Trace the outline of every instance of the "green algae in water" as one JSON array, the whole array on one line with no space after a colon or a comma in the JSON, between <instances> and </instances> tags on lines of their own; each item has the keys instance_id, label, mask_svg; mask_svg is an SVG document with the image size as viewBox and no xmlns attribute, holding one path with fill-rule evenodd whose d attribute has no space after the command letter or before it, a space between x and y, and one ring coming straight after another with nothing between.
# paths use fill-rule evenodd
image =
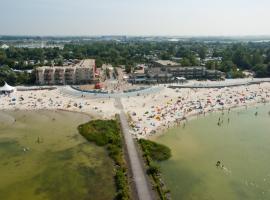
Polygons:
<instances>
[{"instance_id":1,"label":"green algae in water","mask_svg":"<svg viewBox=\"0 0 270 200\"><path fill-rule=\"evenodd\" d=\"M196 200L212 199L227 200L237 200L242 199L246 200L263 199L270 199L270 144L270 117L269 113L270 109L269 105L244 109L238 109L232 110L229 114L213 113L208 116L188 121L185 128L179 127L168 130L168 132L154 140L171 148L172 152L172 156L170 160L160 163L161 169L165 182L171 193L173 199ZM217 161L221 161L225 168L216 167ZM217 125L219 117L223 122L221 126ZM257 116L254 114L258 112Z\"/></svg>"},{"instance_id":2,"label":"green algae in water","mask_svg":"<svg viewBox=\"0 0 270 200\"><path fill-rule=\"evenodd\" d=\"M0 199L11 200L60 200L89 199L106 200L113 199L115 194L115 189L113 177L113 164L111 160L104 149L89 143L77 133L77 126L82 123L89 121L89 117L81 114L65 112L52 112L48 111L28 112L16 111L14 112L5 112L5 115L9 115L17 121L14 123L7 123L0 127Z\"/></svg>"}]
</instances>

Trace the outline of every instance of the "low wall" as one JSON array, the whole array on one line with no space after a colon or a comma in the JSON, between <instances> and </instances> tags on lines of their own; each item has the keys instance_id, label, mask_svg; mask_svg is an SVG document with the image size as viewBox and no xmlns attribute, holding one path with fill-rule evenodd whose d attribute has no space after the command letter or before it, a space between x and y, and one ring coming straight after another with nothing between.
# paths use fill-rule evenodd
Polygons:
<instances>
[{"instance_id":1,"label":"low wall","mask_svg":"<svg viewBox=\"0 0 270 200\"><path fill-rule=\"evenodd\" d=\"M108 92L106 91L102 92L104 91L96 90L83 90L79 88L74 86L70 86L71 88L78 91L83 92L94 94L108 94Z\"/></svg>"},{"instance_id":2,"label":"low wall","mask_svg":"<svg viewBox=\"0 0 270 200\"><path fill-rule=\"evenodd\" d=\"M16 90L19 91L26 91L41 90L53 90L57 89L57 87L49 86L42 86L36 87L38 86L33 86L31 87L16 87Z\"/></svg>"},{"instance_id":3,"label":"low wall","mask_svg":"<svg viewBox=\"0 0 270 200\"><path fill-rule=\"evenodd\" d=\"M258 84L268 82L270 82L270 78L265 78L267 79L262 79L246 81L242 82L228 83L229 82L219 83L212 83L214 84L208 83L210 84L202 83L198 83L187 85L189 84L183 85L171 85L167 87L170 88L174 89L179 88L216 88L233 87L247 85Z\"/></svg>"}]
</instances>

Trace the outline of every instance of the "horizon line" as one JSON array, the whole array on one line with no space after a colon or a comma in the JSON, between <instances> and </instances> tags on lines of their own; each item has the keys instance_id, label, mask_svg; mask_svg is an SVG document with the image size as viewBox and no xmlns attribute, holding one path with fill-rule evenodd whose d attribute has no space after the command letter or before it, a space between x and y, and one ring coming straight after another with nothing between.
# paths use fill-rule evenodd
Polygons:
<instances>
[{"instance_id":1,"label":"horizon line","mask_svg":"<svg viewBox=\"0 0 270 200\"><path fill-rule=\"evenodd\" d=\"M0 37L44 37L165 37L184 38L198 38L202 37L206 38L211 37L224 37L233 38L238 37L242 38L251 37L270 37L270 34L242 35L164 35L150 35L152 34L146 35L139 35L133 34L135 35L129 34L105 34L87 35L81 34L83 35L79 35L73 34L75 35L55 34L49 34L45 35L35 34L0 34Z\"/></svg>"}]
</instances>

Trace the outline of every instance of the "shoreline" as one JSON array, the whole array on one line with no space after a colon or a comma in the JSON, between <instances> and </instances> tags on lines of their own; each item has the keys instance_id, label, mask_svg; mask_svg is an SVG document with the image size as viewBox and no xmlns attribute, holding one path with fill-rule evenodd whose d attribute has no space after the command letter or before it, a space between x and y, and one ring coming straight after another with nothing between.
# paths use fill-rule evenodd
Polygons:
<instances>
[{"instance_id":1,"label":"shoreline","mask_svg":"<svg viewBox=\"0 0 270 200\"><path fill-rule=\"evenodd\" d=\"M230 109L240 109L246 107L254 106L262 104L266 104L270 102L270 83L263 83L265 84L229 88L217 89L188 89L174 90L168 88L156 95L151 95L123 100L125 111L130 114L130 124L132 128L133 137L150 139L158 135L164 134L168 129L183 123L186 120L190 120L200 116L207 115L210 113L223 111Z\"/></svg>"},{"instance_id":2,"label":"shoreline","mask_svg":"<svg viewBox=\"0 0 270 200\"><path fill-rule=\"evenodd\" d=\"M45 110L54 111L61 110L71 112L81 113L89 115L92 118L98 118L111 119L115 114L118 110L114 106L114 99L94 99L78 98L71 96L65 96L61 94L61 90L55 89L57 90L51 90L21 91L17 91L12 93L8 95L0 95L0 110L30 110L28 111Z\"/></svg>"},{"instance_id":3,"label":"shoreline","mask_svg":"<svg viewBox=\"0 0 270 200\"><path fill-rule=\"evenodd\" d=\"M94 116L90 113L89 113L82 111L80 113L80 111L61 109L50 109L46 108L36 109L21 109L15 108L12 108L8 109L0 109L0 112L4 112L23 111L35 112L44 111L62 112L60 111L65 112L76 113L88 116L89 117L92 119L98 119L98 118Z\"/></svg>"},{"instance_id":4,"label":"shoreline","mask_svg":"<svg viewBox=\"0 0 270 200\"><path fill-rule=\"evenodd\" d=\"M191 120L195 120L199 118L200 117L206 117L213 113L222 113L222 111L228 111L230 108L230 111L239 110L241 110L245 108L252 108L258 106L270 105L270 101L266 101L268 102L257 102L244 105L227 107L223 109L219 109L213 110L209 112L205 112L205 115L200 113L195 113L188 115L187 115L185 120L181 119L179 123L175 121L170 122L168 125L170 127L159 127L154 134L149 134L144 138L150 140L155 139L164 135L171 129L176 128L180 128L182 125L181 121L182 122L186 121L187 122Z\"/></svg>"},{"instance_id":5,"label":"shoreline","mask_svg":"<svg viewBox=\"0 0 270 200\"><path fill-rule=\"evenodd\" d=\"M151 138L165 133L168 129L179 125L185 123L184 121L193 119L202 115L208 115L209 113L218 112L225 110L257 105L270 102L270 83L264 83L259 85L239 86L230 88L214 89L172 89L165 87L160 91L154 94L148 94L126 98L121 98L124 112L129 115L130 133L134 138ZM111 119L121 111L117 106L115 98L105 99L95 99L73 96L69 96L63 95L59 89L54 90L32 91L19 91L6 95L0 95L0 110L7 111L18 110L35 111L39 110L58 111L74 112L88 115L92 119Z\"/></svg>"},{"instance_id":6,"label":"shoreline","mask_svg":"<svg viewBox=\"0 0 270 200\"><path fill-rule=\"evenodd\" d=\"M67 196L74 195L80 197L84 196L90 198L88 194L88 188L91 194L101 195L106 199L112 199L116 193L113 170L114 166L104 149L98 148L93 144L87 144L87 142L79 133L77 128L80 124L85 123L91 120L87 115L79 113L78 114L64 111L32 110L25 111L21 110L14 111L10 110L0 111L0 112L10 116L17 120L14 124L12 120L0 119L1 129L1 148L2 162L8 163L1 166L1 174L3 178L1 184L1 195L2 199L12 199L14 194L19 196L23 194L29 199L38 199L43 196L48 194L53 192L59 196ZM57 184L57 187L65 188L65 191L58 191L53 189L49 193L45 190L38 194L35 190L27 190L37 184L37 188L42 188L46 179L46 184L53 185ZM85 169L93 169L95 175L90 177L94 182L89 181L84 172ZM75 189L72 181L76 179L78 184L84 188L78 187L74 194L70 189ZM12 187L14 183L19 186L16 190L11 192L5 185ZM102 182L99 187L94 183L98 181ZM36 171L42 178L34 179L37 175ZM45 177L51 176L48 180ZM67 178L62 176L67 174ZM29 180L35 181L30 183ZM68 195L66 191L70 191Z\"/></svg>"},{"instance_id":7,"label":"shoreline","mask_svg":"<svg viewBox=\"0 0 270 200\"><path fill-rule=\"evenodd\" d=\"M168 123L166 127L165 126L161 126L156 129L154 133L150 133L144 137L141 138L143 138L151 140L151 139L159 137L165 134L170 129L179 127L184 123L182 122L187 122L191 120L195 120L199 117L211 115L209 114L214 113L221 113L222 111L235 110L240 110L246 108L254 107L257 106L261 106L270 104L270 100L265 102L253 102L245 105L235 106L235 105L227 107L223 109L218 108L204 113L199 112L195 113L187 114L184 119L180 119L180 120L177 119ZM105 119L110 119L112 118L103 117L100 115L96 113L97 114L92 114L89 112L72 110L60 108L57 109L53 108L28 109L10 108L8 109L0 109L0 112L21 111L37 112L42 111L51 111L56 112L61 111L65 112L76 113L88 116L91 120L100 119L107 120Z\"/></svg>"}]
</instances>

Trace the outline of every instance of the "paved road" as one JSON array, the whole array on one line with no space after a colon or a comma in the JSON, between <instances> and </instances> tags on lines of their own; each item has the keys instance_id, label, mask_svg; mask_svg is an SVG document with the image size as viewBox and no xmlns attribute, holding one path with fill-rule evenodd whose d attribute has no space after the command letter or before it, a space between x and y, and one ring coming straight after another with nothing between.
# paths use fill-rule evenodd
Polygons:
<instances>
[{"instance_id":1,"label":"paved road","mask_svg":"<svg viewBox=\"0 0 270 200\"><path fill-rule=\"evenodd\" d=\"M121 109L120 115L120 119L123 132L126 145L127 149L127 153L129 157L130 164L133 177L135 184L136 189L139 200L154 200L154 196L149 184L147 180L146 174L143 168L140 156L136 148L135 142L130 133L129 132L129 127L126 115L123 110L123 107L120 99L118 97L116 100L116 106L120 109Z\"/></svg>"}]
</instances>

